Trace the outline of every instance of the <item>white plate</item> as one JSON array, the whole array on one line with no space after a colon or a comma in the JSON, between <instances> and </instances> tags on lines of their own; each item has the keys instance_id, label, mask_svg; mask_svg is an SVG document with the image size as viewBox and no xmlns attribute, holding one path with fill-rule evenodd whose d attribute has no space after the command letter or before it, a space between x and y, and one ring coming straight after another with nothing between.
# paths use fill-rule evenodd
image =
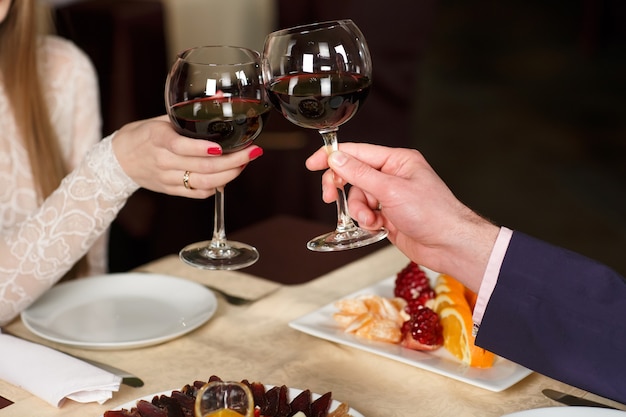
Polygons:
<instances>
[{"instance_id":1,"label":"white plate","mask_svg":"<svg viewBox=\"0 0 626 417\"><path fill-rule=\"evenodd\" d=\"M418 351L405 348L398 344L370 341L345 332L333 319L333 314L338 311L333 302L289 323L290 327L317 337L363 350L458 380L492 391L497 392L504 390L529 375L532 371L498 356L491 368L482 369L469 367L464 365L443 347L432 352ZM345 297L352 298L365 294L371 294L389 297L393 297L393 293L396 276L392 276L375 285L363 289ZM427 275L432 280L439 274L423 268Z\"/></svg>"},{"instance_id":2,"label":"white plate","mask_svg":"<svg viewBox=\"0 0 626 417\"><path fill-rule=\"evenodd\" d=\"M192 331L210 319L216 311L217 303L215 295L206 287L191 281L164 275L144 273L119 273L81 279L64 283L52 288L20 315L29 330L41 337L54 342L82 348L105 349L135 348L162 343Z\"/></svg>"},{"instance_id":3,"label":"white plate","mask_svg":"<svg viewBox=\"0 0 626 417\"><path fill-rule=\"evenodd\" d=\"M511 413L501 417L615 417L619 416L624 417L626 413L622 411L603 408L593 407L565 406L556 406L554 407L540 408Z\"/></svg>"},{"instance_id":4,"label":"white plate","mask_svg":"<svg viewBox=\"0 0 626 417\"><path fill-rule=\"evenodd\" d=\"M170 390L145 396L131 401L121 405L112 410L118 410L125 409L129 410L136 406L137 402L141 400L150 401L156 396L167 395L165 396L170 396L173 390ZM293 388L289 388L289 399L292 400L293 399L302 392L302 390ZM350 407L349 414L353 417L364 417L361 413L357 411ZM333 400L329 408L329 412L333 411L341 404L337 400ZM312 400L314 400L320 397L320 395L315 393L311 393ZM268 390L274 386L272 385L265 385L266 390Z\"/></svg>"}]
</instances>

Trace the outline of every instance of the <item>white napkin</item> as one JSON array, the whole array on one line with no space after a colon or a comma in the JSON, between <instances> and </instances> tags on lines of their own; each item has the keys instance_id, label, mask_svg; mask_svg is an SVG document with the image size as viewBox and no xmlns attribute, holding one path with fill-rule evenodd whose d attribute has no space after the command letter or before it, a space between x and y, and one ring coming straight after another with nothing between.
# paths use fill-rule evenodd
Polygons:
<instances>
[{"instance_id":1,"label":"white napkin","mask_svg":"<svg viewBox=\"0 0 626 417\"><path fill-rule=\"evenodd\" d=\"M5 380L28 391L56 407L60 407L67 398L81 403L94 402L103 403L112 397L113 393L119 390L121 381L120 377L58 351L5 334L0 334L0 378Z\"/></svg>"}]
</instances>

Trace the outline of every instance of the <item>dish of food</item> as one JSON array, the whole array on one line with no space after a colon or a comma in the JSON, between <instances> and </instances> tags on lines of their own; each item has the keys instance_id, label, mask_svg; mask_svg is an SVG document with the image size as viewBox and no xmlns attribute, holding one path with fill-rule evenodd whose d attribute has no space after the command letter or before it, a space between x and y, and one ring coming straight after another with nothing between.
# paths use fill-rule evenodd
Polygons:
<instances>
[{"instance_id":1,"label":"dish of food","mask_svg":"<svg viewBox=\"0 0 626 417\"><path fill-rule=\"evenodd\" d=\"M137 407L139 401L143 401L152 402L155 397L165 396L169 398L180 397L184 395L180 393L185 391L191 387L186 385L182 390L176 389L157 393L145 396L118 406L112 410L106 412L103 417L115 417L125 415L140 415L139 413L133 414L122 414L121 411L126 410L132 413L133 408ZM287 390L287 397L289 401L292 401L305 392L300 389L255 383L267 392L274 388L279 390L283 388ZM344 405L340 402L333 399L330 404L328 411L328 415L341 407L348 408L347 412L350 417L364 417L361 413ZM321 394L310 393L310 400L314 401L320 398ZM196 390L202 386L196 383ZM184 397L185 400L189 400L189 397ZM191 406L190 402L187 407Z\"/></svg>"},{"instance_id":2,"label":"dish of food","mask_svg":"<svg viewBox=\"0 0 626 417\"><path fill-rule=\"evenodd\" d=\"M491 368L474 368L463 364L443 348L431 351L419 351L405 348L398 344L378 342L359 337L344 331L333 318L333 314L338 311L334 301L289 323L290 327L311 335L320 338L359 349L382 356L461 381L495 392L501 391L513 385L529 375L532 371L498 356ZM365 295L378 295L384 297L393 297L396 276L392 276L372 286L368 287L346 296L344 299L350 299ZM425 269L426 273L432 281L439 274Z\"/></svg>"},{"instance_id":3,"label":"dish of food","mask_svg":"<svg viewBox=\"0 0 626 417\"><path fill-rule=\"evenodd\" d=\"M21 318L27 328L35 334L45 339L70 346L94 349L116 349L141 347L165 342L190 332L208 321L218 308L215 294L202 285L185 279L158 274L144 273L120 273L97 276L63 283L52 288L22 313Z\"/></svg>"}]
</instances>

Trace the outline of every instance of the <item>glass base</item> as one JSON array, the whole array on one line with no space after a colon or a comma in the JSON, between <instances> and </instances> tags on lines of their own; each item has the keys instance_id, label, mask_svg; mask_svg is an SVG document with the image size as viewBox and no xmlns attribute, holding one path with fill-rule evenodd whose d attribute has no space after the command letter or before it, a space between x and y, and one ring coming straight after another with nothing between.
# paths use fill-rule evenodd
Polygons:
<instances>
[{"instance_id":1,"label":"glass base","mask_svg":"<svg viewBox=\"0 0 626 417\"><path fill-rule=\"evenodd\" d=\"M197 268L212 270L235 270L247 267L255 263L259 258L259 254L256 248L244 243L233 241L226 241L223 246L212 246L211 241L204 241L189 245L182 249L179 254L180 259L184 262Z\"/></svg>"},{"instance_id":2,"label":"glass base","mask_svg":"<svg viewBox=\"0 0 626 417\"><path fill-rule=\"evenodd\" d=\"M343 232L335 231L319 236L311 240L306 244L309 250L321 252L339 251L357 248L378 242L387 237L388 231L383 228L379 230L367 230L357 227Z\"/></svg>"}]
</instances>

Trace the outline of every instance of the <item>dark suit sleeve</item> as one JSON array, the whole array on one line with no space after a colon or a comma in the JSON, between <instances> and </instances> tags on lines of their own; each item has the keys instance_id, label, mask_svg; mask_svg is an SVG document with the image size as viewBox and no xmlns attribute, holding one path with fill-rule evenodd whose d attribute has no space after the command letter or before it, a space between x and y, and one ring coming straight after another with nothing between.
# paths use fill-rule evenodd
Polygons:
<instances>
[{"instance_id":1,"label":"dark suit sleeve","mask_svg":"<svg viewBox=\"0 0 626 417\"><path fill-rule=\"evenodd\" d=\"M621 275L604 265L580 255L549 244L518 232L514 232L504 259L496 286L488 303L476 340L477 345L540 373L619 402L626 403L626 281Z\"/></svg>"}]
</instances>

